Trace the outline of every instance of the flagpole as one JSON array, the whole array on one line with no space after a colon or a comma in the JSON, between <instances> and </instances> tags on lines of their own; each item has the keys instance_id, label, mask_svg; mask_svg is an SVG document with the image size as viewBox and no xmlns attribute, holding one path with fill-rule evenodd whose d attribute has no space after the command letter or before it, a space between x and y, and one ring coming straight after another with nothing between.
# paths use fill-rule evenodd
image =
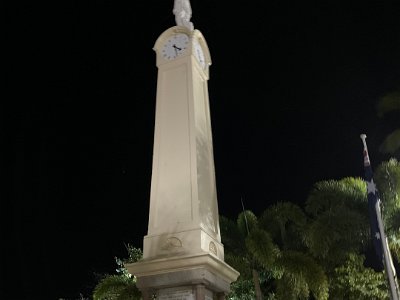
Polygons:
<instances>
[{"instance_id":1,"label":"flagpole","mask_svg":"<svg viewBox=\"0 0 400 300\"><path fill-rule=\"evenodd\" d=\"M383 254L383 259L386 276L389 284L390 298L392 300L399 300L399 290L396 279L396 272L393 263L391 255L389 249L386 235L384 231L384 228L380 206L380 200L378 197L374 207L376 214L377 223L379 231L381 247ZM365 168L371 168L366 141L366 135L361 133L360 137L363 143L364 149L364 164ZM372 177L371 181L366 183L369 184L374 185ZM377 193L376 192L375 186L372 186L373 193ZM370 191L367 192L370 193Z\"/></svg>"},{"instance_id":2,"label":"flagpole","mask_svg":"<svg viewBox=\"0 0 400 300\"><path fill-rule=\"evenodd\" d=\"M257 270L252 266L252 273L253 279L255 286L256 299L259 300L263 299L263 295L260 287L260 283L259 274ZM246 225L247 232L248 236L250 234L246 214L245 208L243 203L243 199L241 197L241 201L243 212Z\"/></svg>"},{"instance_id":3,"label":"flagpole","mask_svg":"<svg viewBox=\"0 0 400 300\"><path fill-rule=\"evenodd\" d=\"M248 235L249 233L249 229L247 219L245 210L242 198L241 199L242 208L244 215L245 221L247 232Z\"/></svg>"}]
</instances>

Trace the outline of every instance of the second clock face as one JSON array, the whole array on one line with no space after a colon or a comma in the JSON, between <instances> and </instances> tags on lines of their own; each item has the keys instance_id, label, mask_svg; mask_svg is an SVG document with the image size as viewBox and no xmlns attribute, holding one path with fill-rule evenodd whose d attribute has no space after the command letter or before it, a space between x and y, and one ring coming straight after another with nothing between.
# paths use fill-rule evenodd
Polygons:
<instances>
[{"instance_id":1,"label":"second clock face","mask_svg":"<svg viewBox=\"0 0 400 300\"><path fill-rule=\"evenodd\" d=\"M169 37L164 44L161 50L162 54L163 57L168 60L172 60L180 56L185 52L188 47L189 43L189 37L185 34L176 34L176 35Z\"/></svg>"},{"instance_id":2,"label":"second clock face","mask_svg":"<svg viewBox=\"0 0 400 300\"><path fill-rule=\"evenodd\" d=\"M204 53L201 46L197 40L194 40L193 46L194 52L194 54L203 69L205 66L205 58Z\"/></svg>"}]
</instances>

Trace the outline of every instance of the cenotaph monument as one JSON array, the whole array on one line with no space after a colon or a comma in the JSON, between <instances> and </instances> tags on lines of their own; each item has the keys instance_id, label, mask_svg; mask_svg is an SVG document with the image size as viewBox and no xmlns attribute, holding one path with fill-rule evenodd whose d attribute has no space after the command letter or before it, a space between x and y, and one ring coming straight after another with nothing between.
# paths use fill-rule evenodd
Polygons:
<instances>
[{"instance_id":1,"label":"cenotaph monument","mask_svg":"<svg viewBox=\"0 0 400 300\"><path fill-rule=\"evenodd\" d=\"M211 61L209 50L204 36L190 21L192 11L188 0L175 0L173 11L177 24L163 32L156 41L153 49L156 53L156 62L158 70L153 156L148 231L143 241L143 259L135 263L126 265L129 272L136 277L138 287L142 293L143 299L150 299L189 300L199 300L224 299L230 289L230 285L240 274L224 262L224 249L221 241L214 164L211 126L208 91L209 68Z\"/></svg>"}]
</instances>

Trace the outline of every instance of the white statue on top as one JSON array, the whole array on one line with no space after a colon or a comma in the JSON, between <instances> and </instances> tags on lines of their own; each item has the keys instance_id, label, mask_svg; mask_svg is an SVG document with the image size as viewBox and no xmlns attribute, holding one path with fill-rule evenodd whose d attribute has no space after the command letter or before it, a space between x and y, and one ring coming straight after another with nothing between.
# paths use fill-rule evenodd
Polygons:
<instances>
[{"instance_id":1,"label":"white statue on top","mask_svg":"<svg viewBox=\"0 0 400 300\"><path fill-rule=\"evenodd\" d=\"M184 26L188 28L189 30L193 30L194 28L193 24L190 20L192 13L191 5L190 4L189 0L174 0L174 4L173 13L175 16L175 20L177 25L180 26Z\"/></svg>"}]
</instances>

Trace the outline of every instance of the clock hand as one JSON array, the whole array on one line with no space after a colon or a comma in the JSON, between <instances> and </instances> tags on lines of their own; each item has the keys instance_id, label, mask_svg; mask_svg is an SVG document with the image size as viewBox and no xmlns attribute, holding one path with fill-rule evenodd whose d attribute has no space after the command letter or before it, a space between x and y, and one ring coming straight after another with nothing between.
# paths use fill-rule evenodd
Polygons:
<instances>
[{"instance_id":1,"label":"clock hand","mask_svg":"<svg viewBox=\"0 0 400 300\"><path fill-rule=\"evenodd\" d=\"M183 49L178 47L174 44L173 45L173 49L174 47L176 51L177 50L181 51Z\"/></svg>"}]
</instances>

